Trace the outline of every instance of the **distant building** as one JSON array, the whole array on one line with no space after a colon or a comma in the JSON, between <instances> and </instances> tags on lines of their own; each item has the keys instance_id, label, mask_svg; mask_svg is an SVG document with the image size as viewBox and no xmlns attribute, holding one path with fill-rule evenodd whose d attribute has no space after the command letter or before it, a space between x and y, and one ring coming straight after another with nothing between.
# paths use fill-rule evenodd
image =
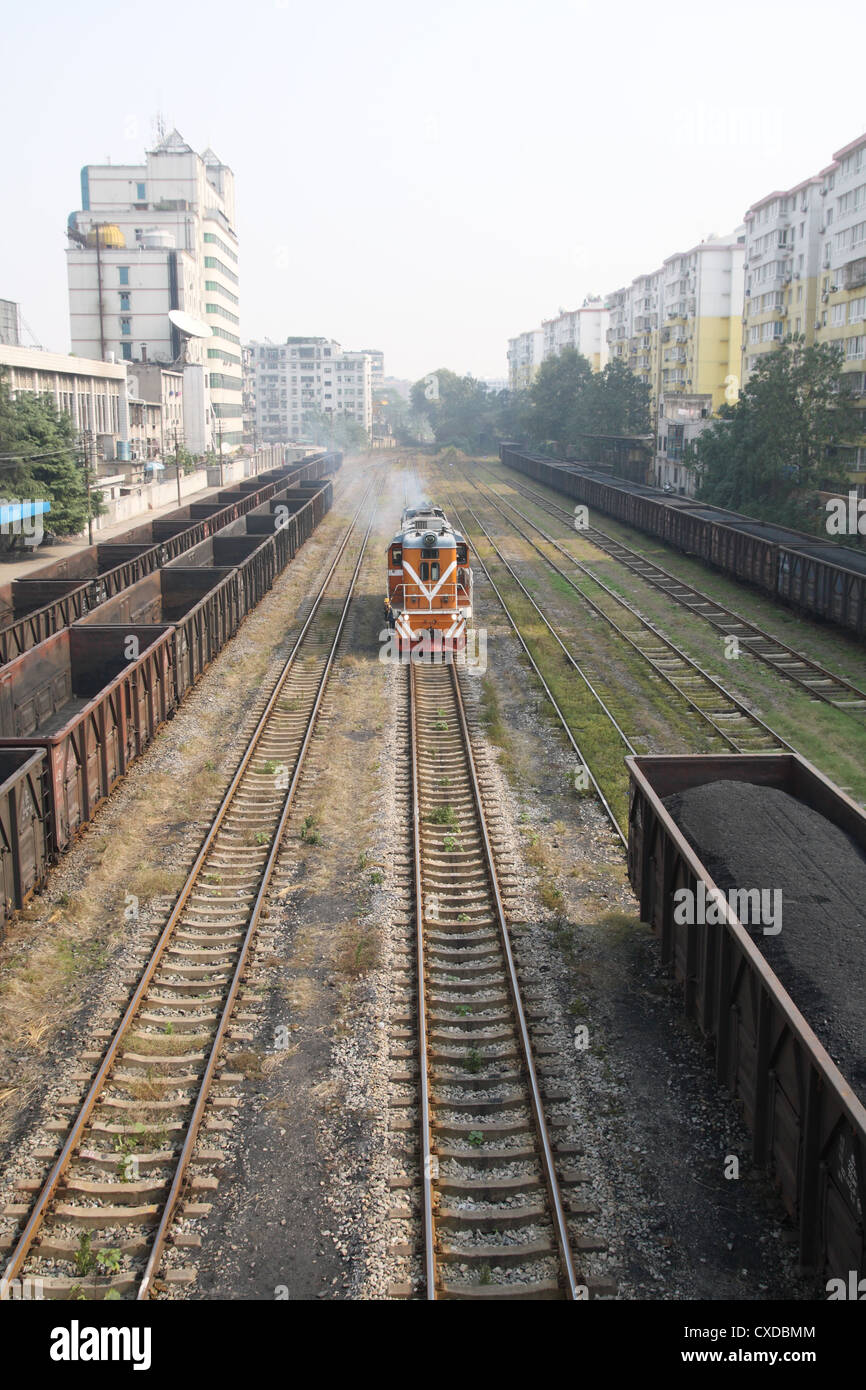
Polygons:
<instances>
[{"instance_id":1,"label":"distant building","mask_svg":"<svg viewBox=\"0 0 866 1390\"><path fill-rule=\"evenodd\" d=\"M17 302L6 300L0 300L0 345L16 345L20 344L19 309Z\"/></svg>"},{"instance_id":2,"label":"distant building","mask_svg":"<svg viewBox=\"0 0 866 1390\"><path fill-rule=\"evenodd\" d=\"M606 297L609 313L608 346L611 360L620 361L649 387L656 439L654 481L682 493L693 490L694 476L683 464L686 446L699 435L726 400L736 400L739 383L739 348L743 305L745 229L739 228L726 237L711 237L688 250L670 255L659 269L643 275Z\"/></svg>"},{"instance_id":3,"label":"distant building","mask_svg":"<svg viewBox=\"0 0 866 1390\"><path fill-rule=\"evenodd\" d=\"M184 377L182 372L163 367L156 363L131 363L128 369L128 397L130 402L139 401L148 408L141 415L148 423L147 435L149 450L146 457L169 458L178 446L185 446L184 417ZM130 439L134 437L132 426L132 409L130 415Z\"/></svg>"},{"instance_id":4,"label":"distant building","mask_svg":"<svg viewBox=\"0 0 866 1390\"><path fill-rule=\"evenodd\" d=\"M370 358L371 368L371 384L374 397L383 392L385 379L384 364L384 352L377 350L360 349Z\"/></svg>"},{"instance_id":5,"label":"distant building","mask_svg":"<svg viewBox=\"0 0 866 1390\"><path fill-rule=\"evenodd\" d=\"M497 393L509 389L509 383L507 378L496 378L494 379L483 379L482 384L487 388L488 392Z\"/></svg>"},{"instance_id":6,"label":"distant building","mask_svg":"<svg viewBox=\"0 0 866 1390\"><path fill-rule=\"evenodd\" d=\"M311 431L315 422L325 416L341 416L361 424L369 437L372 429L373 403L371 352L345 352L336 341L321 337L290 337L282 344L256 342L249 344L255 401L255 418L260 444L305 438Z\"/></svg>"},{"instance_id":7,"label":"distant building","mask_svg":"<svg viewBox=\"0 0 866 1390\"><path fill-rule=\"evenodd\" d=\"M258 432L256 418L256 378L252 347L248 346L242 346L243 410L243 431L244 445L255 449L258 445Z\"/></svg>"},{"instance_id":8,"label":"distant building","mask_svg":"<svg viewBox=\"0 0 866 1390\"><path fill-rule=\"evenodd\" d=\"M186 415L183 428L188 449L197 453L220 445L228 452L243 440L242 375L239 305L238 240L235 230L234 175L210 149L197 155L175 130L146 155L145 165L89 165L81 170L82 207L68 218L68 273L72 350L86 357L173 365L184 372ZM181 309L210 326L213 337L184 339L167 317L170 309Z\"/></svg>"},{"instance_id":9,"label":"distant building","mask_svg":"<svg viewBox=\"0 0 866 1390\"><path fill-rule=\"evenodd\" d=\"M542 321L543 343L543 358L560 355L564 348L573 348L589 360L594 371L601 371L608 359L607 331L609 326L609 312L601 297L587 296L580 308L570 311L561 310L557 317Z\"/></svg>"},{"instance_id":10,"label":"distant building","mask_svg":"<svg viewBox=\"0 0 866 1390\"><path fill-rule=\"evenodd\" d=\"M75 356L55 354L21 346L1 345L0 350L0 369L14 397L23 392L52 396L58 409L70 417L81 440L87 443L93 457L109 460L125 453L129 435L126 364L90 360Z\"/></svg>"},{"instance_id":11,"label":"distant building","mask_svg":"<svg viewBox=\"0 0 866 1390\"><path fill-rule=\"evenodd\" d=\"M515 391L528 389L543 360L543 350L544 336L541 328L520 334L508 341L508 377L510 389Z\"/></svg>"}]
</instances>

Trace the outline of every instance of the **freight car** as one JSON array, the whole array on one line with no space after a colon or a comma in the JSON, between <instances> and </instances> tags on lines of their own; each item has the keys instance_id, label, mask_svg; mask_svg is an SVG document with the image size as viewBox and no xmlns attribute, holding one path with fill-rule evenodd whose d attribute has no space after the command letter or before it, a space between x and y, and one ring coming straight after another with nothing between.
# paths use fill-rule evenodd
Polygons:
<instances>
[{"instance_id":1,"label":"freight car","mask_svg":"<svg viewBox=\"0 0 866 1390\"><path fill-rule=\"evenodd\" d=\"M47 776L47 758L44 748L0 749L0 875L2 879L2 896L0 900L0 938L6 922L15 910L23 907L31 893L43 881L47 867L49 839L50 793Z\"/></svg>"},{"instance_id":2,"label":"freight car","mask_svg":"<svg viewBox=\"0 0 866 1390\"><path fill-rule=\"evenodd\" d=\"M190 503L160 518L139 524L110 542L97 543L36 569L30 578L15 580L0 591L0 664L20 654L81 617L95 607L275 495L291 483L304 483L323 478L340 467L343 455L320 453L298 463L283 464L221 490L205 502Z\"/></svg>"},{"instance_id":3,"label":"freight car","mask_svg":"<svg viewBox=\"0 0 866 1390\"><path fill-rule=\"evenodd\" d=\"M589 466L563 464L507 444L500 446L501 462L629 526L656 537L809 616L835 624L866 640L866 553L851 547L837 546L816 537L682 497L670 496L658 489L611 476Z\"/></svg>"},{"instance_id":4,"label":"freight car","mask_svg":"<svg viewBox=\"0 0 866 1390\"><path fill-rule=\"evenodd\" d=\"M123 776L129 763L142 752L175 707L174 683L171 669L171 627L107 627L74 625L51 636L0 670L0 750L44 748L47 756L51 805L47 853L50 858L66 845Z\"/></svg>"},{"instance_id":5,"label":"freight car","mask_svg":"<svg viewBox=\"0 0 866 1390\"><path fill-rule=\"evenodd\" d=\"M4 894L0 910L0 934L5 920L43 880L50 862L63 851L147 745L327 512L332 504L333 485L330 480L302 486L287 486L169 564L149 574L0 668L0 846Z\"/></svg>"},{"instance_id":6,"label":"freight car","mask_svg":"<svg viewBox=\"0 0 866 1390\"><path fill-rule=\"evenodd\" d=\"M676 816L681 797L721 781L784 792L807 815L815 815L849 858L851 874L866 875L866 817L859 807L796 754L626 758L630 776L628 872L644 919L660 938L663 959L683 985L685 1010L714 1045L717 1078L738 1098L753 1136L754 1160L770 1171L788 1211L798 1226L801 1263L835 1277L866 1273L863 1218L866 1211L866 1111L851 1082L863 1088L862 1017L848 1037L850 1075L846 1078L815 1033L819 1029L830 1047L840 1036L832 999L823 994L818 1008L811 1002L815 973L804 958L789 964L791 996L772 967L762 931L748 930L741 899L732 900L728 884L720 888ZM833 954L842 961L841 984L834 984L837 1005L845 1002L844 961L855 971L854 955L863 951L855 932L843 942L836 938ZM683 904L707 902L718 892L723 896L715 912L681 912ZM823 925L829 942L840 925L835 916ZM798 937L789 933L784 946L790 954ZM791 844L787 852L797 855L804 847ZM800 1005L814 1014L811 1025Z\"/></svg>"}]
</instances>

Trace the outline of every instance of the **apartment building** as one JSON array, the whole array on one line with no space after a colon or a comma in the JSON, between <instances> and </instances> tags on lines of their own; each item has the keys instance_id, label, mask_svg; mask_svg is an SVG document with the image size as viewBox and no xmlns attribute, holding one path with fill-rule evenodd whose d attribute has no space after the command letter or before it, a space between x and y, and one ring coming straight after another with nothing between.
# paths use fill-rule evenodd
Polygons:
<instances>
[{"instance_id":1,"label":"apartment building","mask_svg":"<svg viewBox=\"0 0 866 1390\"><path fill-rule=\"evenodd\" d=\"M193 453L219 447L230 453L243 439L242 376L239 304L238 239L235 230L234 175L210 149L198 155L175 130L147 153L144 165L87 165L81 171L81 209L69 214L67 264L72 351L91 358L176 365L185 374L185 435L187 446ZM211 329L210 337L185 338L167 318L170 309L182 309Z\"/></svg>"},{"instance_id":2,"label":"apartment building","mask_svg":"<svg viewBox=\"0 0 866 1390\"><path fill-rule=\"evenodd\" d=\"M384 394L385 373L384 368L384 353L380 350L360 349L370 359L371 369L371 383L374 397Z\"/></svg>"},{"instance_id":3,"label":"apartment building","mask_svg":"<svg viewBox=\"0 0 866 1390\"><path fill-rule=\"evenodd\" d=\"M857 436L840 451L854 483L866 482L866 134L837 151L828 165L790 189L772 192L751 206L746 215L745 301L742 348L742 378L747 382L761 356L792 334L807 343L837 343L842 351L845 376L861 412L862 424Z\"/></svg>"},{"instance_id":4,"label":"apartment building","mask_svg":"<svg viewBox=\"0 0 866 1390\"><path fill-rule=\"evenodd\" d=\"M820 318L818 310L818 277L826 208L821 194L822 176L816 175L785 191L776 190L751 206L745 216L745 291L742 346L742 380L747 382L759 359L789 335L803 336L807 343L813 343Z\"/></svg>"},{"instance_id":5,"label":"apartment building","mask_svg":"<svg viewBox=\"0 0 866 1390\"><path fill-rule=\"evenodd\" d=\"M815 326L817 341L835 343L842 349L846 383L854 397L860 420L859 435L841 451L854 483L866 483L866 134L835 153L831 166L822 172L821 197L825 211L822 225L824 238L819 270Z\"/></svg>"},{"instance_id":6,"label":"apartment building","mask_svg":"<svg viewBox=\"0 0 866 1390\"><path fill-rule=\"evenodd\" d=\"M586 297L581 307L571 311L561 310L557 316L542 322L543 344L542 353L543 359L560 355L564 348L573 348L589 359L594 371L601 371L608 359L607 331L609 324L609 312L602 299L592 295Z\"/></svg>"},{"instance_id":7,"label":"apartment building","mask_svg":"<svg viewBox=\"0 0 866 1390\"><path fill-rule=\"evenodd\" d=\"M543 360L544 342L543 330L539 329L523 333L509 340L507 353L509 386L512 391L516 391L528 389Z\"/></svg>"},{"instance_id":8,"label":"apartment building","mask_svg":"<svg viewBox=\"0 0 866 1390\"><path fill-rule=\"evenodd\" d=\"M323 416L342 417L362 425L369 437L372 429L373 403L371 352L344 352L339 343L324 337L290 337L282 344L256 342L249 344L250 360L255 398L255 415L259 441L264 443L303 438L310 433L312 424Z\"/></svg>"},{"instance_id":9,"label":"apartment building","mask_svg":"<svg viewBox=\"0 0 866 1390\"><path fill-rule=\"evenodd\" d=\"M656 482L680 492L692 491L692 478L682 465L686 445L699 434L726 399L735 399L739 380L744 278L744 230L738 229L727 237L710 237L687 251L671 254L658 270L639 276L607 297L609 317L608 346L611 359L619 361L649 386L657 439L654 469Z\"/></svg>"}]
</instances>

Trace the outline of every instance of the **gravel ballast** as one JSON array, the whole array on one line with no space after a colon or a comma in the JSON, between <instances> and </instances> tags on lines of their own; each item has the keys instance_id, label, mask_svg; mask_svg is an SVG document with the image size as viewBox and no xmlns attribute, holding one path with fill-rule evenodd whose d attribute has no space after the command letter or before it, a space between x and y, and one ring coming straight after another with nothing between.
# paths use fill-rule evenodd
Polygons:
<instances>
[{"instance_id":1,"label":"gravel ballast","mask_svg":"<svg viewBox=\"0 0 866 1390\"><path fill-rule=\"evenodd\" d=\"M801 1012L861 1098L866 1097L866 855L846 833L802 802L781 790L735 781L718 781L669 796L663 803L720 889L764 889L781 893L781 931L766 933L761 923L743 923Z\"/></svg>"}]
</instances>

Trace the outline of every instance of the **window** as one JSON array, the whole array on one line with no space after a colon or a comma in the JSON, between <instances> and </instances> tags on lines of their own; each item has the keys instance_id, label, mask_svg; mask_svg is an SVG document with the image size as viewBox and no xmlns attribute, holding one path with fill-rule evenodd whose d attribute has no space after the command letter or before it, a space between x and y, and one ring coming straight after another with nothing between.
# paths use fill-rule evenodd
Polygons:
<instances>
[{"instance_id":1,"label":"window","mask_svg":"<svg viewBox=\"0 0 866 1390\"><path fill-rule=\"evenodd\" d=\"M131 321L124 317L121 321L121 332L123 336L131 336Z\"/></svg>"},{"instance_id":2,"label":"window","mask_svg":"<svg viewBox=\"0 0 866 1390\"><path fill-rule=\"evenodd\" d=\"M138 201L144 201L146 198L146 185L143 183L137 183L136 188L136 197Z\"/></svg>"},{"instance_id":3,"label":"window","mask_svg":"<svg viewBox=\"0 0 866 1390\"><path fill-rule=\"evenodd\" d=\"M129 285L129 266L118 266L119 284L123 286Z\"/></svg>"},{"instance_id":4,"label":"window","mask_svg":"<svg viewBox=\"0 0 866 1390\"><path fill-rule=\"evenodd\" d=\"M122 356L123 360L130 361L132 360L132 345L129 343L122 343L121 348Z\"/></svg>"},{"instance_id":5,"label":"window","mask_svg":"<svg viewBox=\"0 0 866 1390\"><path fill-rule=\"evenodd\" d=\"M846 358L850 360L854 359L858 359L866 356L866 336L861 335L849 338L846 343Z\"/></svg>"},{"instance_id":6,"label":"window","mask_svg":"<svg viewBox=\"0 0 866 1390\"><path fill-rule=\"evenodd\" d=\"M845 303L839 303L832 306L832 316L831 321L833 326L837 327L845 325L845 313L846 307Z\"/></svg>"},{"instance_id":7,"label":"window","mask_svg":"<svg viewBox=\"0 0 866 1390\"><path fill-rule=\"evenodd\" d=\"M130 310L130 297L129 293L121 293L120 298L120 307L121 311L126 312Z\"/></svg>"}]
</instances>

